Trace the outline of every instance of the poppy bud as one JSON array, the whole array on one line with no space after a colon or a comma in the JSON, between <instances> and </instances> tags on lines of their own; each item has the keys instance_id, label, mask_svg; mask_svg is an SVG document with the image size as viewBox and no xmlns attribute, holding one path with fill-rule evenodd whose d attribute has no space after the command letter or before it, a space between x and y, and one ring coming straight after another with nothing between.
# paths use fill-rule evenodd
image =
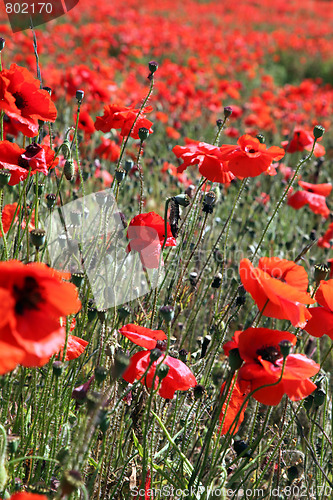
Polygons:
<instances>
[{"instance_id":1,"label":"poppy bud","mask_svg":"<svg viewBox=\"0 0 333 500\"><path fill-rule=\"evenodd\" d=\"M211 191L205 195L204 199L203 208L202 207L203 212L209 214L213 213L213 208L215 204L216 200L216 194L212 191Z\"/></svg>"},{"instance_id":2,"label":"poppy bud","mask_svg":"<svg viewBox=\"0 0 333 500\"><path fill-rule=\"evenodd\" d=\"M230 117L232 115L232 111L233 111L231 107L230 106L226 106L225 108L224 106L224 115L226 119Z\"/></svg>"},{"instance_id":3,"label":"poppy bud","mask_svg":"<svg viewBox=\"0 0 333 500\"><path fill-rule=\"evenodd\" d=\"M72 273L71 276L71 281L78 289L81 286L85 276L84 273L80 272L76 272L78 273Z\"/></svg>"},{"instance_id":4,"label":"poppy bud","mask_svg":"<svg viewBox=\"0 0 333 500\"><path fill-rule=\"evenodd\" d=\"M98 384L101 384L106 378L107 374L107 370L105 367L101 366L96 366L94 371L95 379Z\"/></svg>"},{"instance_id":5,"label":"poppy bud","mask_svg":"<svg viewBox=\"0 0 333 500\"><path fill-rule=\"evenodd\" d=\"M206 391L204 386L198 384L198 385L195 386L193 390L194 392L194 397L196 400L200 400L204 395Z\"/></svg>"},{"instance_id":6,"label":"poppy bud","mask_svg":"<svg viewBox=\"0 0 333 500\"><path fill-rule=\"evenodd\" d=\"M59 377L60 377L63 371L63 366L64 366L62 362L60 361L55 361L52 367L54 376L58 378Z\"/></svg>"},{"instance_id":7,"label":"poppy bud","mask_svg":"<svg viewBox=\"0 0 333 500\"><path fill-rule=\"evenodd\" d=\"M169 366L163 363L159 365L156 370L156 373L160 381L164 379L168 374L169 370Z\"/></svg>"},{"instance_id":8,"label":"poppy bud","mask_svg":"<svg viewBox=\"0 0 333 500\"><path fill-rule=\"evenodd\" d=\"M101 310L97 310L98 319L99 319L101 323L104 323L106 318L107 309L99 309Z\"/></svg>"},{"instance_id":9,"label":"poppy bud","mask_svg":"<svg viewBox=\"0 0 333 500\"><path fill-rule=\"evenodd\" d=\"M7 444L9 453L13 453L14 455L18 449L20 441L20 437L15 435L11 435L7 436Z\"/></svg>"},{"instance_id":10,"label":"poppy bud","mask_svg":"<svg viewBox=\"0 0 333 500\"><path fill-rule=\"evenodd\" d=\"M5 39L1 37L0 38L0 52L2 51L5 46Z\"/></svg>"},{"instance_id":11,"label":"poppy bud","mask_svg":"<svg viewBox=\"0 0 333 500\"><path fill-rule=\"evenodd\" d=\"M219 273L214 277L211 287L214 288L218 289L221 285L222 281L222 275L223 274Z\"/></svg>"},{"instance_id":12,"label":"poppy bud","mask_svg":"<svg viewBox=\"0 0 333 500\"><path fill-rule=\"evenodd\" d=\"M191 198L193 197L195 190L195 186L192 184L186 188L185 193Z\"/></svg>"},{"instance_id":13,"label":"poppy bud","mask_svg":"<svg viewBox=\"0 0 333 500\"><path fill-rule=\"evenodd\" d=\"M127 306L122 306L118 308L118 315L119 317L122 321L126 319L131 313L131 311L129 307Z\"/></svg>"},{"instance_id":14,"label":"poppy bud","mask_svg":"<svg viewBox=\"0 0 333 500\"><path fill-rule=\"evenodd\" d=\"M46 195L46 200L47 206L50 210L51 209L54 207L56 199L56 195L52 193L50 193Z\"/></svg>"},{"instance_id":15,"label":"poppy bud","mask_svg":"<svg viewBox=\"0 0 333 500\"><path fill-rule=\"evenodd\" d=\"M289 355L292 347L292 343L288 340L283 340L279 342L280 351L284 359Z\"/></svg>"},{"instance_id":16,"label":"poppy bud","mask_svg":"<svg viewBox=\"0 0 333 500\"><path fill-rule=\"evenodd\" d=\"M313 134L316 140L322 137L325 132L325 128L324 127L320 125L316 125L313 130Z\"/></svg>"},{"instance_id":17,"label":"poppy bud","mask_svg":"<svg viewBox=\"0 0 333 500\"><path fill-rule=\"evenodd\" d=\"M67 460L67 459L69 456L69 452L68 448L61 448L57 453L56 455L56 459L63 465Z\"/></svg>"},{"instance_id":18,"label":"poppy bud","mask_svg":"<svg viewBox=\"0 0 333 500\"><path fill-rule=\"evenodd\" d=\"M221 128L224 122L224 120L222 119L217 119L216 124L219 130Z\"/></svg>"},{"instance_id":19,"label":"poppy bud","mask_svg":"<svg viewBox=\"0 0 333 500\"><path fill-rule=\"evenodd\" d=\"M228 356L229 365L232 371L236 371L237 370L242 366L243 362L243 360L240 355L238 348L234 348L229 351L229 358Z\"/></svg>"},{"instance_id":20,"label":"poppy bud","mask_svg":"<svg viewBox=\"0 0 333 500\"><path fill-rule=\"evenodd\" d=\"M321 389L317 389L313 394L314 398L313 402L315 407L318 407L323 405L325 401L326 396L326 392L325 391Z\"/></svg>"},{"instance_id":21,"label":"poppy bud","mask_svg":"<svg viewBox=\"0 0 333 500\"><path fill-rule=\"evenodd\" d=\"M213 255L215 262L218 264L222 263L223 259L223 254L220 250L216 249L215 248Z\"/></svg>"},{"instance_id":22,"label":"poppy bud","mask_svg":"<svg viewBox=\"0 0 333 500\"><path fill-rule=\"evenodd\" d=\"M322 280L326 280L328 276L329 271L330 271L329 267L325 264L321 264L317 265L317 263L314 267L314 278L317 285L319 285L320 281Z\"/></svg>"},{"instance_id":23,"label":"poppy bud","mask_svg":"<svg viewBox=\"0 0 333 500\"><path fill-rule=\"evenodd\" d=\"M112 376L114 378L120 378L123 374L127 368L129 364L129 359L122 351L118 351L115 356L114 363L111 370Z\"/></svg>"},{"instance_id":24,"label":"poppy bud","mask_svg":"<svg viewBox=\"0 0 333 500\"><path fill-rule=\"evenodd\" d=\"M94 306L92 302L90 302L88 306L87 313L88 317L88 321L90 322L94 320L97 316L97 310L95 306Z\"/></svg>"},{"instance_id":25,"label":"poppy bud","mask_svg":"<svg viewBox=\"0 0 333 500\"><path fill-rule=\"evenodd\" d=\"M241 440L235 440L233 446L237 456L241 455L245 450L249 449L249 447L247 443L245 441ZM251 452L250 450L243 454L243 457L251 457Z\"/></svg>"},{"instance_id":26,"label":"poppy bud","mask_svg":"<svg viewBox=\"0 0 333 500\"><path fill-rule=\"evenodd\" d=\"M64 167L64 174L66 178L68 181L72 181L74 177L75 168L74 167L74 163L72 159L68 159L70 160L66 160Z\"/></svg>"},{"instance_id":27,"label":"poppy bud","mask_svg":"<svg viewBox=\"0 0 333 500\"><path fill-rule=\"evenodd\" d=\"M296 479L299 477L299 471L297 467L298 466L293 465L287 469L287 474L289 482L291 483Z\"/></svg>"},{"instance_id":28,"label":"poppy bud","mask_svg":"<svg viewBox=\"0 0 333 500\"><path fill-rule=\"evenodd\" d=\"M207 335L203 338L202 343L201 350L201 354L200 358L202 359L206 354L208 346L211 341L211 336L209 335Z\"/></svg>"},{"instance_id":29,"label":"poppy bud","mask_svg":"<svg viewBox=\"0 0 333 500\"><path fill-rule=\"evenodd\" d=\"M149 72L150 70L151 74L153 74L157 71L158 67L158 63L155 61L150 61L148 65L149 69Z\"/></svg>"},{"instance_id":30,"label":"poppy bud","mask_svg":"<svg viewBox=\"0 0 333 500\"><path fill-rule=\"evenodd\" d=\"M176 203L178 203L178 205L185 207L189 206L190 202L190 200L189 196L185 193L183 194L178 195L173 198Z\"/></svg>"},{"instance_id":31,"label":"poppy bud","mask_svg":"<svg viewBox=\"0 0 333 500\"><path fill-rule=\"evenodd\" d=\"M100 405L100 393L96 391L93 391L88 394L87 395L86 402L87 400L87 406L89 411L93 411L99 407Z\"/></svg>"},{"instance_id":32,"label":"poppy bud","mask_svg":"<svg viewBox=\"0 0 333 500\"><path fill-rule=\"evenodd\" d=\"M174 316L174 310L172 306L169 306L168 305L160 307L159 312L159 313L166 323L170 323L173 320Z\"/></svg>"},{"instance_id":33,"label":"poppy bud","mask_svg":"<svg viewBox=\"0 0 333 500\"><path fill-rule=\"evenodd\" d=\"M81 104L84 97L84 91L82 90L77 90L76 93L76 98L79 104Z\"/></svg>"},{"instance_id":34,"label":"poppy bud","mask_svg":"<svg viewBox=\"0 0 333 500\"><path fill-rule=\"evenodd\" d=\"M75 491L79 489L83 483L82 481L82 477L79 471L75 470L71 470L69 471L65 471L61 482L61 492L62 496L69 496Z\"/></svg>"},{"instance_id":35,"label":"poppy bud","mask_svg":"<svg viewBox=\"0 0 333 500\"><path fill-rule=\"evenodd\" d=\"M126 173L129 173L132 168L133 168L134 164L133 160L131 159L127 159L125 162L124 167L124 171L125 169Z\"/></svg>"},{"instance_id":36,"label":"poppy bud","mask_svg":"<svg viewBox=\"0 0 333 500\"><path fill-rule=\"evenodd\" d=\"M189 274L189 280L192 286L196 286L197 280L198 275L197 272L194 271Z\"/></svg>"},{"instance_id":37,"label":"poppy bud","mask_svg":"<svg viewBox=\"0 0 333 500\"><path fill-rule=\"evenodd\" d=\"M109 418L107 410L100 410L98 416L98 425L102 433L105 434L107 431L110 425L110 418Z\"/></svg>"},{"instance_id":38,"label":"poppy bud","mask_svg":"<svg viewBox=\"0 0 333 500\"><path fill-rule=\"evenodd\" d=\"M37 249L41 247L45 242L46 234L45 230L41 229L34 229L30 231L30 238L31 242Z\"/></svg>"},{"instance_id":39,"label":"poppy bud","mask_svg":"<svg viewBox=\"0 0 333 500\"><path fill-rule=\"evenodd\" d=\"M120 184L124 179L126 175L126 173L124 169L120 168L115 171L115 175L116 181Z\"/></svg>"},{"instance_id":40,"label":"poppy bud","mask_svg":"<svg viewBox=\"0 0 333 500\"><path fill-rule=\"evenodd\" d=\"M138 132L139 138L141 142L144 142L149 136L149 130L147 128L143 127L141 127Z\"/></svg>"},{"instance_id":41,"label":"poppy bud","mask_svg":"<svg viewBox=\"0 0 333 500\"><path fill-rule=\"evenodd\" d=\"M178 354L179 354L179 359L184 363L186 363L188 354L188 351L184 350L186 349L181 349Z\"/></svg>"},{"instance_id":42,"label":"poppy bud","mask_svg":"<svg viewBox=\"0 0 333 500\"><path fill-rule=\"evenodd\" d=\"M162 351L158 348L155 348L151 350L150 355L150 362L153 363L159 359L162 355Z\"/></svg>"},{"instance_id":43,"label":"poppy bud","mask_svg":"<svg viewBox=\"0 0 333 500\"><path fill-rule=\"evenodd\" d=\"M257 134L256 137L262 145L263 144L265 143L265 136L261 134Z\"/></svg>"},{"instance_id":44,"label":"poppy bud","mask_svg":"<svg viewBox=\"0 0 333 500\"><path fill-rule=\"evenodd\" d=\"M305 398L304 401L303 405L305 410L308 412L311 408L313 404L314 398L312 394L311 394Z\"/></svg>"}]
</instances>

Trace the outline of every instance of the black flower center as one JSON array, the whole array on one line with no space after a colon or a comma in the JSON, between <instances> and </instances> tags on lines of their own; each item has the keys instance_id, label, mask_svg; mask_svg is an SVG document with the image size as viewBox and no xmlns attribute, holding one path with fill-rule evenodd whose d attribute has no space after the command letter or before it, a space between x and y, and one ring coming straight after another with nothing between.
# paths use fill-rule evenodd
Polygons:
<instances>
[{"instance_id":1,"label":"black flower center","mask_svg":"<svg viewBox=\"0 0 333 500\"><path fill-rule=\"evenodd\" d=\"M17 92L13 94L13 95L15 99L15 104L17 108L21 110L25 108L27 106L27 102L24 98L21 93Z\"/></svg>"},{"instance_id":2,"label":"black flower center","mask_svg":"<svg viewBox=\"0 0 333 500\"><path fill-rule=\"evenodd\" d=\"M275 346L263 346L263 347L257 350L256 353L259 356L264 360L268 361L275 365L277 360L282 357L279 348Z\"/></svg>"},{"instance_id":3,"label":"black flower center","mask_svg":"<svg viewBox=\"0 0 333 500\"><path fill-rule=\"evenodd\" d=\"M44 301L41 294L41 289L39 285L33 277L25 277L23 287L21 288L15 284L13 287L14 296L16 301L15 308L15 312L19 315L23 315L26 310L38 310L39 303Z\"/></svg>"},{"instance_id":4,"label":"black flower center","mask_svg":"<svg viewBox=\"0 0 333 500\"><path fill-rule=\"evenodd\" d=\"M26 149L22 156L21 154L18 160L18 165L22 168L29 170L30 166L29 167L29 162L28 160L36 156L42 149L42 147L35 143L31 143Z\"/></svg>"}]
</instances>

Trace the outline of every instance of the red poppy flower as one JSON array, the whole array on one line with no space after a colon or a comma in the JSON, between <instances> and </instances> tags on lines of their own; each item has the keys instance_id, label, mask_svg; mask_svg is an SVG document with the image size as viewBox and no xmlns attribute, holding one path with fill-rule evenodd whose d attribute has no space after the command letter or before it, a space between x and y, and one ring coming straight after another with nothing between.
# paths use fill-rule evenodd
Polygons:
<instances>
[{"instance_id":1,"label":"red poppy flower","mask_svg":"<svg viewBox=\"0 0 333 500\"><path fill-rule=\"evenodd\" d=\"M127 107L120 105L112 104L114 105L108 105L104 107L104 113L102 117L98 116L95 122L95 129L105 133L110 131L112 129L121 129L120 135L124 137L128 136L135 120L136 120L139 110L131 107ZM153 132L151 128L152 122L145 117L145 113L151 112L153 108L149 106L143 109L131 133L131 137L135 139L139 138L138 132L140 128L147 128L151 134Z\"/></svg>"},{"instance_id":2,"label":"red poppy flower","mask_svg":"<svg viewBox=\"0 0 333 500\"><path fill-rule=\"evenodd\" d=\"M282 147L284 148L286 152L290 153L301 152L305 150L307 151L311 151L313 146L314 141L314 137L312 133L304 130L298 127L294 129L294 133L291 141L285 141L281 142ZM314 149L314 156L319 157L325 155L325 148L317 142Z\"/></svg>"},{"instance_id":3,"label":"red poppy flower","mask_svg":"<svg viewBox=\"0 0 333 500\"><path fill-rule=\"evenodd\" d=\"M186 390L197 385L196 379L188 367L181 361L167 355L163 362L165 364L170 368L167 375L161 382L160 388L158 392L160 396L166 399L172 399L177 390L185 391ZM136 379L140 379L147 369L150 362L150 351L140 351L132 356L129 367L128 367L123 375L124 380L132 384ZM151 388L152 386L157 364L161 362L164 356L162 354L159 359L153 363L147 374L141 382L146 385L147 388ZM155 390L158 386L159 379L156 375L155 380Z\"/></svg>"},{"instance_id":4,"label":"red poppy flower","mask_svg":"<svg viewBox=\"0 0 333 500\"><path fill-rule=\"evenodd\" d=\"M88 138L89 137L95 132L94 122L93 120L87 111L81 111L83 110L80 111L78 127L79 129L84 131ZM75 123L76 123L77 117L77 113L76 115L75 113L74 118Z\"/></svg>"},{"instance_id":5,"label":"red poppy flower","mask_svg":"<svg viewBox=\"0 0 333 500\"><path fill-rule=\"evenodd\" d=\"M181 158L184 162L177 170L181 173L187 169L187 167L195 164L199 164L199 172L210 181L225 184L229 184L235 177L229 170L226 164L223 160L220 148L204 142L191 142L184 146L180 146L178 145L173 148L173 152L177 158Z\"/></svg>"},{"instance_id":6,"label":"red poppy flower","mask_svg":"<svg viewBox=\"0 0 333 500\"><path fill-rule=\"evenodd\" d=\"M129 225L127 233L127 238L131 240L128 246L128 251L135 251L139 252L142 263L147 269L158 268L161 250L165 236L165 228L164 219L154 212L148 212L150 213L140 214L133 218ZM166 246L176 246L176 241L171 232L171 229L169 223L167 223L167 235Z\"/></svg>"},{"instance_id":7,"label":"red poppy flower","mask_svg":"<svg viewBox=\"0 0 333 500\"><path fill-rule=\"evenodd\" d=\"M252 391L266 384L272 384L278 381L281 375L283 360L279 345L281 341L287 340L294 346L297 340L296 336L286 331L271 330L266 328L249 328L238 335L238 347L240 356L245 362L238 372L238 382L241 391ZM252 397L265 405L277 405L285 393L293 401L297 401L306 397L315 390L316 386L309 378L318 373L320 366L304 355L298 354L288 354L281 382L276 385L258 390Z\"/></svg>"},{"instance_id":8,"label":"red poppy flower","mask_svg":"<svg viewBox=\"0 0 333 500\"><path fill-rule=\"evenodd\" d=\"M264 309L262 315L279 319L287 319L295 326L300 327L304 327L311 315L305 305L314 303L314 301L307 292L308 282L308 278L305 269L291 261L275 257L271 258L260 258L258 268L254 268L250 261L246 259L241 260L240 265L240 274L241 280L245 288L252 296L260 310Z\"/></svg>"},{"instance_id":9,"label":"red poppy flower","mask_svg":"<svg viewBox=\"0 0 333 500\"><path fill-rule=\"evenodd\" d=\"M162 341L167 339L166 335L163 331L159 330L152 330L148 328L133 324L128 324L119 329L120 333L137 345L145 348L151 350L155 348L158 341Z\"/></svg>"},{"instance_id":10,"label":"red poppy flower","mask_svg":"<svg viewBox=\"0 0 333 500\"><path fill-rule=\"evenodd\" d=\"M65 361L72 360L73 360L79 357L84 352L86 347L89 343L83 339L73 335L69 335L68 337L67 348L66 352ZM63 355L63 350L64 344L61 349L60 356L61 360Z\"/></svg>"},{"instance_id":11,"label":"red poppy flower","mask_svg":"<svg viewBox=\"0 0 333 500\"><path fill-rule=\"evenodd\" d=\"M327 230L324 235L325 236L320 237L317 244L318 244L318 246L325 248L330 248L331 246L331 241L333 241L333 221L329 226Z\"/></svg>"},{"instance_id":12,"label":"red poppy flower","mask_svg":"<svg viewBox=\"0 0 333 500\"><path fill-rule=\"evenodd\" d=\"M244 414L248 403L245 404L240 414L237 425L234 427L234 422L237 415L246 397L246 393L243 393L240 389L237 381L233 386L232 391L230 396L230 388L224 403L219 417L220 423L223 421L221 432L222 436L223 435L227 434L231 427L231 435L234 436L238 432L239 428L242 423L244 419ZM221 388L221 395L223 391L225 386L225 381Z\"/></svg>"},{"instance_id":13,"label":"red poppy flower","mask_svg":"<svg viewBox=\"0 0 333 500\"><path fill-rule=\"evenodd\" d=\"M227 162L227 168L236 176L240 178L251 177L255 177L268 170L273 161L278 161L285 155L285 151L281 148L273 146L267 149L265 144L260 143L258 139L248 135L243 135L238 140L238 146L228 145L222 145L220 149L223 161Z\"/></svg>"},{"instance_id":14,"label":"red poppy flower","mask_svg":"<svg viewBox=\"0 0 333 500\"><path fill-rule=\"evenodd\" d=\"M316 300L321 307L314 307L309 310L312 316L304 328L307 332L316 337L320 337L326 334L333 340L333 279L326 281L321 281L315 296Z\"/></svg>"},{"instance_id":15,"label":"red poppy flower","mask_svg":"<svg viewBox=\"0 0 333 500\"><path fill-rule=\"evenodd\" d=\"M315 214L319 214L326 218L330 216L330 211L326 204L326 199L324 198L331 193L332 187L331 183L317 184L313 184L301 181L299 181L299 185L305 190L303 191L298 191L288 197L288 204L297 210L308 204L310 208Z\"/></svg>"},{"instance_id":16,"label":"red poppy flower","mask_svg":"<svg viewBox=\"0 0 333 500\"><path fill-rule=\"evenodd\" d=\"M0 141L0 167L9 170L11 174L9 185L13 186L26 179L29 173L29 169L31 169L30 175L40 172L47 176L49 168L53 168L58 163L58 159L54 163L54 151L49 147L45 145L41 146L35 143L30 144L26 149L20 148L17 144L6 141Z\"/></svg>"},{"instance_id":17,"label":"red poppy flower","mask_svg":"<svg viewBox=\"0 0 333 500\"><path fill-rule=\"evenodd\" d=\"M22 492L18 492L12 495L9 499L10 500L48 500L46 496L44 495L37 494L25 492L24 491Z\"/></svg>"},{"instance_id":18,"label":"red poppy flower","mask_svg":"<svg viewBox=\"0 0 333 500\"><path fill-rule=\"evenodd\" d=\"M59 351L65 340L65 329L59 325L59 320L62 316L78 312L81 306L75 285L63 281L64 277L68 279L69 275L58 272L40 263L34 263L25 265L18 261L0 262L0 311L0 344L2 354L0 364L0 373L2 374L13 369L18 363L27 366L40 366L48 361L51 356Z\"/></svg>"},{"instance_id":19,"label":"red poppy flower","mask_svg":"<svg viewBox=\"0 0 333 500\"><path fill-rule=\"evenodd\" d=\"M17 203L12 203L14 204L8 204L4 206L2 213L2 221L5 234L6 233L7 233L11 225L18 205ZM35 229L34 210L33 213L28 226L29 226L29 230ZM15 218L14 223L18 222L19 218L20 206L16 214ZM26 223L24 219L23 218L22 224L22 228L24 229L26 227ZM0 237L2 237L2 234L0 229Z\"/></svg>"},{"instance_id":20,"label":"red poppy flower","mask_svg":"<svg viewBox=\"0 0 333 500\"><path fill-rule=\"evenodd\" d=\"M15 127L25 135L29 137L37 136L39 127L38 120L49 122L54 122L57 116L57 112L54 104L48 92L40 89L40 81L33 76L27 69L12 63L9 70L4 69L0 73L0 107L11 119Z\"/></svg>"},{"instance_id":21,"label":"red poppy flower","mask_svg":"<svg viewBox=\"0 0 333 500\"><path fill-rule=\"evenodd\" d=\"M115 162L118 161L120 154L120 148L116 143L116 142L109 139L106 139L103 135L101 138L102 143L95 150L95 152L99 157L110 160L111 162Z\"/></svg>"}]
</instances>

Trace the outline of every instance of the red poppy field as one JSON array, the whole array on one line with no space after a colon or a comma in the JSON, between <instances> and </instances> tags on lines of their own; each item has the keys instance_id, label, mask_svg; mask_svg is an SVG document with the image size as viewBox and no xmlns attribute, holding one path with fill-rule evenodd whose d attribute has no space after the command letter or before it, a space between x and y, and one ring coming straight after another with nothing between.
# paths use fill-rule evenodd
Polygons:
<instances>
[{"instance_id":1,"label":"red poppy field","mask_svg":"<svg viewBox=\"0 0 333 500\"><path fill-rule=\"evenodd\" d=\"M150 500L169 499L310 498L333 499L332 448L333 294L333 214L332 191L333 155L333 10L329 0L230 1L127 1L96 3L81 0L71 11L38 27L14 32L5 13L19 10L21 3L1 8L0 27L0 498L13 500L80 499Z\"/></svg>"}]
</instances>

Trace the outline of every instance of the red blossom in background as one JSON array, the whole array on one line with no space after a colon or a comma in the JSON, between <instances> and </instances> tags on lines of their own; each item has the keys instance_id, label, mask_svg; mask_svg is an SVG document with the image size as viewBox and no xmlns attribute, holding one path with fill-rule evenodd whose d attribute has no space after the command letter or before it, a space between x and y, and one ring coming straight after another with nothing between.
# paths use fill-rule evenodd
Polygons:
<instances>
[{"instance_id":1,"label":"red blossom in background","mask_svg":"<svg viewBox=\"0 0 333 500\"><path fill-rule=\"evenodd\" d=\"M307 292L308 282L308 278L305 269L291 261L274 257L272 258L260 258L258 268L254 268L251 262L247 259L242 259L240 263L240 275L243 286L251 295L264 316L280 319L288 319L295 326L304 327L311 315L305 304L313 304L314 301Z\"/></svg>"},{"instance_id":2,"label":"red blossom in background","mask_svg":"<svg viewBox=\"0 0 333 500\"><path fill-rule=\"evenodd\" d=\"M180 146L178 145L173 148L173 152L177 157L182 159L184 163L178 168L178 172L183 173L190 165L199 164L199 172L210 181L225 184L229 184L235 177L229 170L225 162L223 162L223 157L220 151L220 148L204 142L191 142L185 146Z\"/></svg>"},{"instance_id":3,"label":"red blossom in background","mask_svg":"<svg viewBox=\"0 0 333 500\"><path fill-rule=\"evenodd\" d=\"M103 135L101 138L101 144L95 149L95 153L101 158L103 158L112 161L110 162L114 162L118 161L120 154L120 148L116 143L116 142L109 139L106 139Z\"/></svg>"},{"instance_id":4,"label":"red blossom in background","mask_svg":"<svg viewBox=\"0 0 333 500\"><path fill-rule=\"evenodd\" d=\"M40 89L40 81L33 76L27 69L13 63L8 70L5 69L0 72L0 108L11 118L12 124L17 130L29 137L33 137L37 136L39 127L38 120L49 122L54 122L57 116L57 112L54 104L48 92Z\"/></svg>"},{"instance_id":5,"label":"red blossom in background","mask_svg":"<svg viewBox=\"0 0 333 500\"><path fill-rule=\"evenodd\" d=\"M303 191L298 191L292 194L288 198L288 205L292 207L297 210L308 204L310 209L316 214L320 214L325 218L329 217L330 211L326 204L326 199L325 197L329 196L332 190L332 186L330 183L318 184L313 184L301 181L299 181L299 185L305 190Z\"/></svg>"},{"instance_id":6,"label":"red blossom in background","mask_svg":"<svg viewBox=\"0 0 333 500\"><path fill-rule=\"evenodd\" d=\"M73 335L69 335L68 337L67 348L65 357L65 361L77 359L84 352L86 347L89 343L87 341L83 339ZM60 352L60 359L62 359L63 354L63 350L64 344Z\"/></svg>"},{"instance_id":7,"label":"red blossom in background","mask_svg":"<svg viewBox=\"0 0 333 500\"><path fill-rule=\"evenodd\" d=\"M220 414L219 418L221 425L222 423L221 435L224 435L231 431L231 435L233 436L238 432L239 428L242 423L244 419L244 414L248 403L245 404L241 412L236 426L233 425L236 417L242 406L245 400L247 394L241 391L237 382L233 386L234 378L232 382L233 387L229 389L228 395L227 395ZM222 394L225 387L225 381L221 388L220 394Z\"/></svg>"},{"instance_id":8,"label":"red blossom in background","mask_svg":"<svg viewBox=\"0 0 333 500\"><path fill-rule=\"evenodd\" d=\"M128 136L139 112L137 109L114 104L112 105L108 105L104 107L104 113L102 117L98 116L95 122L95 128L105 133L110 131L112 129L120 129L120 135L124 137ZM147 128L150 134L154 131L151 129L152 123L145 117L145 113L151 112L153 108L151 106L147 106L141 112L130 135L132 138L137 139L139 138L138 132L140 128Z\"/></svg>"},{"instance_id":9,"label":"red blossom in background","mask_svg":"<svg viewBox=\"0 0 333 500\"><path fill-rule=\"evenodd\" d=\"M18 204L16 203L12 203L14 204L8 204L4 206L2 213L2 221L5 234L6 233L7 233L13 221L13 223L14 223L18 222L19 218L20 206L18 210L17 209ZM28 225L30 230L34 229L35 227L34 214L34 210L32 216ZM26 223L24 219L22 221L22 226L23 230L26 226ZM16 215L14 221L13 220L15 213L16 211ZM2 234L0 229L0 237L2 237Z\"/></svg>"},{"instance_id":10,"label":"red blossom in background","mask_svg":"<svg viewBox=\"0 0 333 500\"><path fill-rule=\"evenodd\" d=\"M285 154L284 150L278 147L274 146L267 149L265 144L260 143L258 139L248 135L243 135L238 140L238 146L228 145L222 145L220 149L223 161L227 162L227 167L237 178L253 177L257 176L264 172L267 172L273 161L277 161L283 158Z\"/></svg>"},{"instance_id":11,"label":"red blossom in background","mask_svg":"<svg viewBox=\"0 0 333 500\"><path fill-rule=\"evenodd\" d=\"M320 237L318 241L318 246L325 248L331 248L331 243L333 240L333 221L329 226L327 230L324 235L325 236Z\"/></svg>"},{"instance_id":12,"label":"red blossom in background","mask_svg":"<svg viewBox=\"0 0 333 500\"><path fill-rule=\"evenodd\" d=\"M289 142L288 140L281 142L282 147L284 148L287 153L292 153L305 151L311 151L313 146L314 141L314 137L312 132L308 132L300 128L295 128L293 136ZM319 157L325 155L325 148L317 142L314 149L314 156Z\"/></svg>"}]
</instances>

